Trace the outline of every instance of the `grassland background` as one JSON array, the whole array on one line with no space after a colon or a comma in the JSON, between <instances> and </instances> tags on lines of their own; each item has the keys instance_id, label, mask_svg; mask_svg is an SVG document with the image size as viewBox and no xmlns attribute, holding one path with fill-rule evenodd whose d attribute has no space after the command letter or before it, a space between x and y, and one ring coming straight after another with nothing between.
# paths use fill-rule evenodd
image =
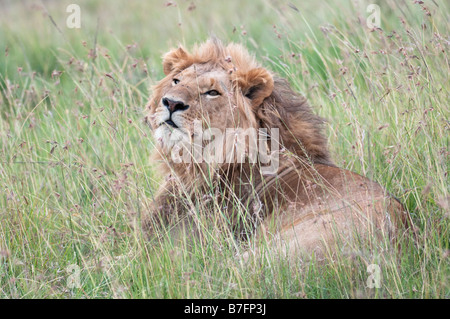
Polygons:
<instances>
[{"instance_id":1,"label":"grassland background","mask_svg":"<svg viewBox=\"0 0 450 319\"><path fill-rule=\"evenodd\" d=\"M381 11L381 30L371 30L366 27L367 1L163 1L76 1L81 7L81 29L68 29L66 7L74 1L0 1L0 298L187 298L356 298L450 298L449 259L448 131L449 127L449 7L447 1L376 1ZM268 68L289 79L292 85L309 99L316 112L329 120L326 131L336 165L365 175L379 182L406 205L417 227L417 241L395 256L386 251L371 255L355 254L334 263L320 265L270 258L257 265L245 266L236 259L233 245L213 239L188 252L175 249L169 241L147 242L135 226L149 205L161 179L149 158L153 145L149 128L143 123L143 107L151 92L151 86L162 77L161 54L181 43L187 47L207 39L211 32L223 40L243 43ZM367 264L379 264L382 271L382 287L375 290L367 287ZM68 276L80 274L80 289L67 286Z\"/></svg>"}]
</instances>

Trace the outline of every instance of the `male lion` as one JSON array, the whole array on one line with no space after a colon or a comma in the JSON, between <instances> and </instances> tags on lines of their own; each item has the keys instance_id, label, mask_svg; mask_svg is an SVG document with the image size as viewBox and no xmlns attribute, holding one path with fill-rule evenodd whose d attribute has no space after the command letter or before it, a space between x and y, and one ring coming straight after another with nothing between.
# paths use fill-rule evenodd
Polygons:
<instances>
[{"instance_id":1,"label":"male lion","mask_svg":"<svg viewBox=\"0 0 450 319\"><path fill-rule=\"evenodd\" d=\"M340 249L355 249L349 245L361 244L355 238L373 238L380 234L392 239L398 232L401 226L409 224L409 217L403 206L379 185L358 174L336 167L330 158L326 139L322 133L322 119L313 114L305 98L292 90L287 81L277 77L257 63L243 46L232 43L226 46L216 39L211 39L190 53L181 47L166 54L163 59L163 69L166 76L155 87L151 98L146 108L156 143L156 153L162 161L161 170L167 177L154 200L150 215L142 224L147 232L154 232L157 225L174 225L195 214L196 206L192 201L201 202L213 196L220 205L219 209L216 204L211 210L219 211L227 217L228 224L238 238L265 238L285 253L297 252L320 255ZM183 149L185 153L192 150L192 143L180 148L181 140L193 140L198 135L195 131L196 120L203 130L214 128L223 131L230 128L246 130L251 129L265 129L269 151L279 159L277 170L265 175L261 161L239 161L235 158L224 162L216 161L188 160L173 156ZM235 149L227 145L217 151L227 155ZM279 145L270 143L276 134ZM205 146L202 140L199 145Z\"/></svg>"}]
</instances>

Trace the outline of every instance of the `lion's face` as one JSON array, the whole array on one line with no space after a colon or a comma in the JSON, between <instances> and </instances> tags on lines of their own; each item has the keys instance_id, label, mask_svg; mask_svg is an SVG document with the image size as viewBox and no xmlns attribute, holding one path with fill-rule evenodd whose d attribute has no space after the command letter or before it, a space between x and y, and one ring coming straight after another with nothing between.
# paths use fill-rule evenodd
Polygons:
<instances>
[{"instance_id":1,"label":"lion's face","mask_svg":"<svg viewBox=\"0 0 450 319\"><path fill-rule=\"evenodd\" d=\"M210 128L216 128L224 131L228 128L242 128L257 127L255 112L264 99L271 94L273 87L273 80L268 71L257 66L252 57L243 53L241 46L233 45L222 47L210 41L198 49L192 55L180 48L166 54L163 64L166 77L161 80L155 88L149 107L150 113L149 119L154 131L154 137L161 152L168 153L179 140L184 137L193 138L195 131L195 125L201 125L201 129Z\"/></svg>"},{"instance_id":2,"label":"lion's face","mask_svg":"<svg viewBox=\"0 0 450 319\"><path fill-rule=\"evenodd\" d=\"M215 68L210 65L197 65L195 64L181 71L170 75L166 80L167 84L163 87L161 97L154 111L154 119L156 126L155 137L160 144L165 148L170 149L173 143L177 141L179 136L185 134L191 137L194 133L194 122L201 123L203 128L208 127L213 127L222 129L235 126L237 112L233 109L237 106L236 96L233 91L232 79L228 73L221 68Z\"/></svg>"}]
</instances>

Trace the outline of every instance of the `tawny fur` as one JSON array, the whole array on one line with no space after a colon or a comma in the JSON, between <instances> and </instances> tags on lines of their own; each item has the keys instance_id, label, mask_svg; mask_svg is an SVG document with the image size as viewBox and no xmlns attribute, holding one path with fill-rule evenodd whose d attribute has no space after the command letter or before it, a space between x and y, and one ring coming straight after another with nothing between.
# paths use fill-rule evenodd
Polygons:
<instances>
[{"instance_id":1,"label":"tawny fur","mask_svg":"<svg viewBox=\"0 0 450 319\"><path fill-rule=\"evenodd\" d=\"M219 40L213 39L194 49L192 54L181 48L173 50L164 56L163 66L166 76L153 89L153 94L147 106L147 119L157 136L155 158L161 162L161 173L167 177L156 196L148 218L144 221L144 229L151 234L156 224L168 225L172 221L188 214L189 200L200 195L222 196L223 208L230 217L230 226L240 239L256 234L256 239L271 236L268 241L278 243L277 249L287 252L299 251L323 253L338 242L337 235L349 245L353 241L355 228L360 234L372 236L378 232L393 238L401 226L409 224L409 218L403 206L389 195L381 186L357 174L335 167L330 157L326 139L322 132L323 119L313 113L305 98L292 90L286 80L277 77L259 65L246 49L237 44L222 45ZM203 127L216 127L223 130L230 127L249 128L266 128L270 136L271 129L278 128L282 150L280 154L280 166L277 174L266 176L261 174L259 164L223 164L212 167L204 163L174 163L170 156L171 147L166 135L174 132L159 122L165 113L161 100L165 97L180 100L190 107L186 111L177 112L177 120L188 133L192 134L192 123L194 119L202 121ZM246 208L247 216L237 218L233 204L237 199ZM204 92L211 88L220 91L221 95L213 99L208 99ZM242 224L253 225L250 230Z\"/></svg>"}]
</instances>

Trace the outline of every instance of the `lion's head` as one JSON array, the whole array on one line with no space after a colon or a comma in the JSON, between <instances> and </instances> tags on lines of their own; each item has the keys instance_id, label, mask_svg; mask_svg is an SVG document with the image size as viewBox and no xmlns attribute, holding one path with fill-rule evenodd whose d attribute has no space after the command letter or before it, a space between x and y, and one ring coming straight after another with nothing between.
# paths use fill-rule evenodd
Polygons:
<instances>
[{"instance_id":1,"label":"lion's head","mask_svg":"<svg viewBox=\"0 0 450 319\"><path fill-rule=\"evenodd\" d=\"M193 137L195 120L200 122L203 128L211 127L223 130L228 128L257 129L264 128L269 131L276 127L279 131L281 148L310 160L315 163L331 164L325 139L321 132L323 120L312 113L304 97L294 92L286 81L276 77L269 71L259 65L243 46L232 43L226 46L216 39L212 39L195 48L192 54L180 47L166 54L163 59L163 69L166 76L154 88L152 97L147 107L149 112L148 119L151 125L159 154L168 155L178 140L184 136Z\"/></svg>"}]
</instances>

